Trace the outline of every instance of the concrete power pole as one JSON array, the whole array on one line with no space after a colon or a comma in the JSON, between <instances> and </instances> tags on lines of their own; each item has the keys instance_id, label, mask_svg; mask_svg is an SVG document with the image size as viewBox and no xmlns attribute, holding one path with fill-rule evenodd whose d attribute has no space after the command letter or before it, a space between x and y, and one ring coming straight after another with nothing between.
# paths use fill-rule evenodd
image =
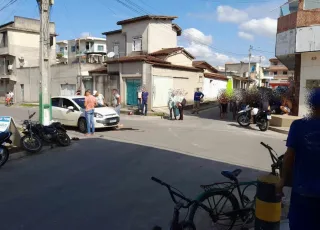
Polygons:
<instances>
[{"instance_id":1,"label":"concrete power pole","mask_svg":"<svg viewBox=\"0 0 320 230\"><path fill-rule=\"evenodd\" d=\"M39 63L41 78L40 84L39 101L39 120L41 124L45 125L49 125L52 117L51 101L50 82L51 77L50 66L50 52L51 48L50 43L50 9L54 2L54 0L36 0L38 4L40 13L40 43L39 48L40 52L39 59Z\"/></svg>"},{"instance_id":2,"label":"concrete power pole","mask_svg":"<svg viewBox=\"0 0 320 230\"><path fill-rule=\"evenodd\" d=\"M251 56L252 56L251 52L253 48L250 44L249 51L249 56L248 54L249 59L248 68L248 82L247 87L249 90L249 87L251 79Z\"/></svg>"},{"instance_id":3,"label":"concrete power pole","mask_svg":"<svg viewBox=\"0 0 320 230\"><path fill-rule=\"evenodd\" d=\"M258 86L261 87L261 68L262 70L261 64L262 60L262 56L258 57L260 58L259 61L259 68L258 72L259 70L258 74L258 78L259 82Z\"/></svg>"}]
</instances>

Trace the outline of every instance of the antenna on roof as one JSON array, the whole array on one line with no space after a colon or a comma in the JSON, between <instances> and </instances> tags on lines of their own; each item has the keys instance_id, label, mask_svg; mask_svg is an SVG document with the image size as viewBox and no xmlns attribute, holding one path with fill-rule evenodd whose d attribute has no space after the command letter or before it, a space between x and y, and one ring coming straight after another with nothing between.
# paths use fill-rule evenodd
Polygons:
<instances>
[{"instance_id":1,"label":"antenna on roof","mask_svg":"<svg viewBox=\"0 0 320 230\"><path fill-rule=\"evenodd\" d=\"M109 52L107 55L108 58L113 58L115 55L115 53L113 52Z\"/></svg>"}]
</instances>

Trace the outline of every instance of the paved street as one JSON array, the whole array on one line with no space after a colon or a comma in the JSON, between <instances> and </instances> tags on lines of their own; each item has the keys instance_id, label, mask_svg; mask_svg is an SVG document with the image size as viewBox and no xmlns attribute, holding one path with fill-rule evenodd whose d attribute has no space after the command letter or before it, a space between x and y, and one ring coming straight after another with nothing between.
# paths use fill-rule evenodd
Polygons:
<instances>
[{"instance_id":1,"label":"paved street","mask_svg":"<svg viewBox=\"0 0 320 230\"><path fill-rule=\"evenodd\" d=\"M281 154L285 149L285 135L269 131L264 133L252 126L253 130L241 128L231 121L221 121L217 119L218 111L214 109L204 111L198 116L186 116L184 121L170 121L154 117L122 116L121 121L125 127L119 131L99 131L94 138L86 138L70 130L71 135L79 135L82 139L66 149L56 148L49 152L10 162L0 170L0 205L1 229L8 230L22 229L27 230L76 229L145 230L150 229L156 224L167 227L169 223L173 206L168 193L166 189L149 180L151 176L156 176L180 189L189 197L194 197L201 192L199 185L224 180L219 171L224 170L242 168L243 172L240 176L240 180L254 180L264 170L268 170L271 163L267 150L260 145L261 141L269 144ZM27 113L27 108L13 108L5 109L1 108L1 115L10 115L21 121Z\"/></svg>"}]
</instances>

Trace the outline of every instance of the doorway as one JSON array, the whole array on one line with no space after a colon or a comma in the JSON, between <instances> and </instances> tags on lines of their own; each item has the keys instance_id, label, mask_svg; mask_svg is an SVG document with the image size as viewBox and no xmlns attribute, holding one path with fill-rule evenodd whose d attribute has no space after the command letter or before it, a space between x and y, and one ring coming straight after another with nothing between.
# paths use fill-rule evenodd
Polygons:
<instances>
[{"instance_id":1,"label":"doorway","mask_svg":"<svg viewBox=\"0 0 320 230\"><path fill-rule=\"evenodd\" d=\"M127 105L134 106L138 105L137 92L139 88L141 85L141 79L127 79L126 82L126 86L127 88L126 93L126 97Z\"/></svg>"},{"instance_id":2,"label":"doorway","mask_svg":"<svg viewBox=\"0 0 320 230\"><path fill-rule=\"evenodd\" d=\"M24 84L20 84L21 90L21 101L24 102L25 101L24 96Z\"/></svg>"}]
</instances>

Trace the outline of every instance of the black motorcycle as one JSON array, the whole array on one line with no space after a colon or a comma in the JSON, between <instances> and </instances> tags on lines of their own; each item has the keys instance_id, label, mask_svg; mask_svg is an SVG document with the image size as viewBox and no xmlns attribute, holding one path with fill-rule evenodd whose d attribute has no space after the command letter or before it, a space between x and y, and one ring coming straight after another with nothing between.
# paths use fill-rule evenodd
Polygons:
<instances>
[{"instance_id":1,"label":"black motorcycle","mask_svg":"<svg viewBox=\"0 0 320 230\"><path fill-rule=\"evenodd\" d=\"M269 120L271 120L271 113L270 111L258 110L258 113L255 115L251 115L251 111L254 109L248 106L245 109L238 112L238 116L237 120L240 126L245 127L246 127L250 126L251 122L251 118L253 118L253 124L256 124L262 132L263 131L267 131L269 127Z\"/></svg>"},{"instance_id":2,"label":"black motorcycle","mask_svg":"<svg viewBox=\"0 0 320 230\"><path fill-rule=\"evenodd\" d=\"M33 153L39 152L42 148L44 142L51 144L51 147L55 143L61 146L69 146L71 141L69 135L68 137L66 129L59 122L55 122L48 126L45 126L37 122L30 121L35 113L29 116L29 120L23 121L24 129L23 134L25 135L21 139L21 146L23 146L26 151Z\"/></svg>"},{"instance_id":3,"label":"black motorcycle","mask_svg":"<svg viewBox=\"0 0 320 230\"><path fill-rule=\"evenodd\" d=\"M6 143L11 144L12 144L12 140L11 142L10 138L12 134L11 132L4 132L0 133L0 168L6 163L9 157L9 151L7 147L3 145Z\"/></svg>"}]
</instances>

